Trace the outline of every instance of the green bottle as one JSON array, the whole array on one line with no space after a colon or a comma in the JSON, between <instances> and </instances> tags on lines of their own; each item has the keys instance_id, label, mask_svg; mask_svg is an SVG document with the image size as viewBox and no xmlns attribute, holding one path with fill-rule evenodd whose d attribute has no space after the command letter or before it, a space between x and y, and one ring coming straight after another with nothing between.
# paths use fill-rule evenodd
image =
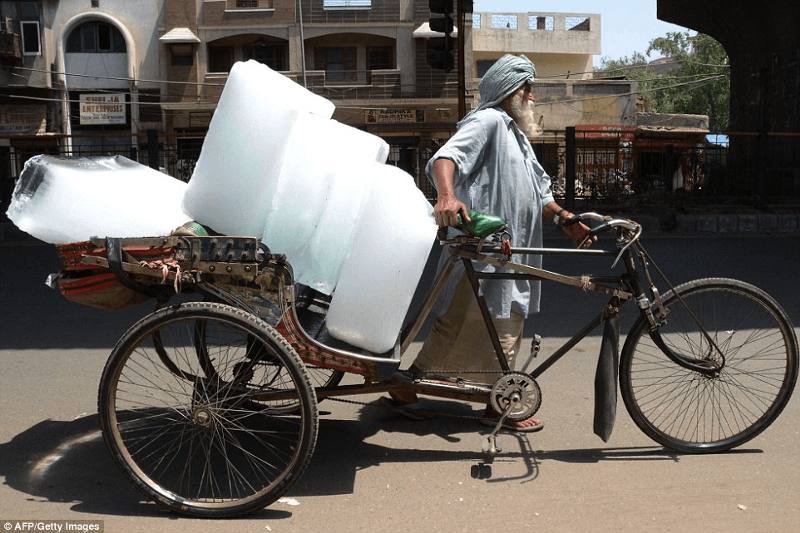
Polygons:
<instances>
[{"instance_id":1,"label":"green bottle","mask_svg":"<svg viewBox=\"0 0 800 533\"><path fill-rule=\"evenodd\" d=\"M480 213L473 210L468 210L470 222L464 223L460 214L457 215L458 221L458 227L477 237L482 238L487 236L505 227L507 222L502 218L497 216Z\"/></svg>"}]
</instances>

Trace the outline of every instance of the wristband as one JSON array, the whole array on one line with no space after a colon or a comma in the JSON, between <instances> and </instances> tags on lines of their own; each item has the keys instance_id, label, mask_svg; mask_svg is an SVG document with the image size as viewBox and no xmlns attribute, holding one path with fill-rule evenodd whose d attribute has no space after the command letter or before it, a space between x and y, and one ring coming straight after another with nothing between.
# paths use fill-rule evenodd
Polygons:
<instances>
[{"instance_id":1,"label":"wristband","mask_svg":"<svg viewBox=\"0 0 800 533\"><path fill-rule=\"evenodd\" d=\"M553 219L553 221L556 226L560 225L561 219L561 214L566 210L564 209L560 209L556 214Z\"/></svg>"}]
</instances>

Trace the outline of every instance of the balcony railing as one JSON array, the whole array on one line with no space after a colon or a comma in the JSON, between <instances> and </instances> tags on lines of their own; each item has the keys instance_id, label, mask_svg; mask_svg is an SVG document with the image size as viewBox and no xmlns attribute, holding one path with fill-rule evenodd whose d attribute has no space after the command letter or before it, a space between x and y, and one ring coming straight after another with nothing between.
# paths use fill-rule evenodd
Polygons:
<instances>
[{"instance_id":1,"label":"balcony railing","mask_svg":"<svg viewBox=\"0 0 800 533\"><path fill-rule=\"evenodd\" d=\"M385 70L365 70L329 71L315 70L306 72L305 77L307 88L313 92L331 100L358 99L372 99L395 98L401 96L401 82L399 69L387 69ZM303 81L303 74L299 72L285 72L284 75L302 85Z\"/></svg>"}]
</instances>

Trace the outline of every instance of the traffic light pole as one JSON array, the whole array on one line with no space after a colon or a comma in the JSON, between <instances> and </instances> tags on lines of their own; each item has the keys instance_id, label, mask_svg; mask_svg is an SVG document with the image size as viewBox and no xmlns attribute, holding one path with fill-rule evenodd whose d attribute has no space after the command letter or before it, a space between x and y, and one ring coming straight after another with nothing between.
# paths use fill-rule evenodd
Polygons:
<instances>
[{"instance_id":1,"label":"traffic light pole","mask_svg":"<svg viewBox=\"0 0 800 533\"><path fill-rule=\"evenodd\" d=\"M458 112L459 120L463 119L466 114L466 94L465 63L465 23L464 0L457 0L457 12L458 56Z\"/></svg>"}]
</instances>

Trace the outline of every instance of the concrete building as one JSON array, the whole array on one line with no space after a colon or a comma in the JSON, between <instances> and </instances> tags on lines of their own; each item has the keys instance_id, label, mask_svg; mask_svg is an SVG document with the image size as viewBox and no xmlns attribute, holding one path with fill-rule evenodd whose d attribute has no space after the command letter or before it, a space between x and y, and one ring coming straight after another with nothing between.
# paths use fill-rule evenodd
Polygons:
<instances>
[{"instance_id":1,"label":"concrete building","mask_svg":"<svg viewBox=\"0 0 800 533\"><path fill-rule=\"evenodd\" d=\"M473 57L477 77L481 77L494 61L506 53L525 54L537 66L537 76L541 79L591 79L593 70L593 56L601 54L600 14L588 14L536 12L522 13L499 13L483 12L473 14L472 20L473 34Z\"/></svg>"},{"instance_id":2,"label":"concrete building","mask_svg":"<svg viewBox=\"0 0 800 533\"><path fill-rule=\"evenodd\" d=\"M20 55L0 48L0 86L5 90L0 100L0 167L3 173L3 206L7 205L9 191L25 160L32 155L43 153L95 154L102 153L120 153L135 157L139 134L153 127L161 128L161 52L156 33L163 17L160 3L134 3L120 0L88 0L84 2L1 0L0 18L3 22L0 43L19 40L25 44Z\"/></svg>"},{"instance_id":3,"label":"concrete building","mask_svg":"<svg viewBox=\"0 0 800 533\"><path fill-rule=\"evenodd\" d=\"M79 2L0 0L0 84L7 96L1 98L0 163L5 170L3 198L6 204L14 181L27 157L40 153L83 155L118 153L165 170L175 176L188 180L232 63L253 58L336 103L335 119L383 137L391 145L390 162L411 173L425 193L433 194L422 170L434 150L452 134L461 115L458 96L463 92L467 110L474 105L480 75L503 53L525 53L538 65L537 99L543 135L534 141L544 161L555 161L565 127L583 124L633 125L635 109L630 82L591 80L592 57L600 52L600 17L592 14L527 13L523 14L485 13L465 14L462 27L464 44L463 91L458 56L451 72L433 69L425 61L432 36L428 0L167 0L145 3L120 0L88 0ZM557 175L559 168L551 164L550 171Z\"/></svg>"}]
</instances>

